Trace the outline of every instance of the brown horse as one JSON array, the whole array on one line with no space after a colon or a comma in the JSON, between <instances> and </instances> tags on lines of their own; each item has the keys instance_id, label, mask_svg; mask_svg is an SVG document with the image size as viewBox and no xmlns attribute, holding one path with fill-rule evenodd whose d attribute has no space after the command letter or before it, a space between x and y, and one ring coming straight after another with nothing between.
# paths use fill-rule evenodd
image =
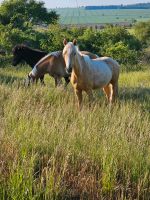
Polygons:
<instances>
[{"instance_id":1,"label":"brown horse","mask_svg":"<svg viewBox=\"0 0 150 200\"><path fill-rule=\"evenodd\" d=\"M66 73L65 66L65 64L64 59L62 55L62 51L57 51L49 54L44 57L34 66L33 70L29 73L27 78L26 83L28 85L31 83L29 82L33 82L37 79L45 74L48 74L55 79L55 86L57 86L61 84L61 80L63 76L66 82L66 87L70 80L70 75ZM85 51L81 52L86 55L90 56L90 58L97 58L98 56L89 52Z\"/></svg>"},{"instance_id":2,"label":"brown horse","mask_svg":"<svg viewBox=\"0 0 150 200\"><path fill-rule=\"evenodd\" d=\"M114 60L108 57L103 57L95 59L90 59L89 56L86 56L81 53L76 45L76 39L72 42L67 43L66 39L63 43L64 43L63 56L65 61L66 67L66 71L69 75L71 72L71 82L78 99L78 105L79 109L81 109L82 103L82 91L84 91L88 94L90 101L94 98L93 97L92 90L95 89L99 88L103 88L104 91L109 102L110 103L112 103L115 99L118 93L118 88L119 68L119 64Z\"/></svg>"}]
</instances>

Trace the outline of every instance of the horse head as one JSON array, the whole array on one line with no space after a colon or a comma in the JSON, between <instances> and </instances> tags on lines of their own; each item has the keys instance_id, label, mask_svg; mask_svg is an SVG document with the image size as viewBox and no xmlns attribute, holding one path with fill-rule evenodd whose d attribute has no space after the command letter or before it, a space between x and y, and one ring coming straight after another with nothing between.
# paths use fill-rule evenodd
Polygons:
<instances>
[{"instance_id":1,"label":"horse head","mask_svg":"<svg viewBox=\"0 0 150 200\"><path fill-rule=\"evenodd\" d=\"M16 45L12 50L13 56L12 65L15 66L19 64L23 59L23 56L26 46L22 44L18 44L20 45Z\"/></svg>"},{"instance_id":2,"label":"horse head","mask_svg":"<svg viewBox=\"0 0 150 200\"><path fill-rule=\"evenodd\" d=\"M26 87L31 85L29 84L33 84L35 81L36 80L37 82L37 77L36 77L32 74L32 70L27 76L25 80L24 84Z\"/></svg>"},{"instance_id":3,"label":"horse head","mask_svg":"<svg viewBox=\"0 0 150 200\"><path fill-rule=\"evenodd\" d=\"M65 40L64 38L63 45L64 43L63 55L65 62L66 66L66 70L67 74L71 74L72 70L73 67L75 62L75 57L77 48L76 44L77 46L77 42L74 38L73 42L67 42L66 38Z\"/></svg>"}]
</instances>

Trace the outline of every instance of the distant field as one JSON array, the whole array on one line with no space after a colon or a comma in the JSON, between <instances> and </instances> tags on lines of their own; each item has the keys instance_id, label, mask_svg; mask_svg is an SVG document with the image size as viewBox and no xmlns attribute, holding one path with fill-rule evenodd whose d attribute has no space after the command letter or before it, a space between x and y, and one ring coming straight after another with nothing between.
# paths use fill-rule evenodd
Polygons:
<instances>
[{"instance_id":1,"label":"distant field","mask_svg":"<svg viewBox=\"0 0 150 200\"><path fill-rule=\"evenodd\" d=\"M63 24L86 24L97 23L101 24L106 23L116 23L127 22L131 23L135 21L135 20L140 21L146 21L150 19L150 9L129 9L121 10L123 9L97 10L86 10L83 8L57 8L56 10L57 12L60 16L60 23Z\"/></svg>"}]
</instances>

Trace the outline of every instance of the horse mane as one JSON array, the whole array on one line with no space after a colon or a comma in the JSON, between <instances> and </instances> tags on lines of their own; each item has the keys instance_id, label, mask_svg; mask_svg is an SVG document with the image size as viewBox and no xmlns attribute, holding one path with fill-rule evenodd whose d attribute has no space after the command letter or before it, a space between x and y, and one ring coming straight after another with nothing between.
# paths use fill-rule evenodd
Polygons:
<instances>
[{"instance_id":1,"label":"horse mane","mask_svg":"<svg viewBox=\"0 0 150 200\"><path fill-rule=\"evenodd\" d=\"M80 56L82 56L86 64L90 67L91 63L91 59L88 55L82 54L82 51L81 53L78 46L75 46L76 52L79 53Z\"/></svg>"},{"instance_id":2,"label":"horse mane","mask_svg":"<svg viewBox=\"0 0 150 200\"><path fill-rule=\"evenodd\" d=\"M14 46L12 50L13 54L14 53L18 50L20 50L24 48L25 47L27 46L23 44L18 44Z\"/></svg>"},{"instance_id":3,"label":"horse mane","mask_svg":"<svg viewBox=\"0 0 150 200\"><path fill-rule=\"evenodd\" d=\"M54 51L56 52L52 52L48 55L58 57L62 54L62 51Z\"/></svg>"},{"instance_id":4,"label":"horse mane","mask_svg":"<svg viewBox=\"0 0 150 200\"><path fill-rule=\"evenodd\" d=\"M32 48L24 44L17 44L13 49L12 51L15 52L16 50L20 51L18 50L25 50L26 49L31 51L35 51L41 53L45 51L41 51L42 50ZM47 52L45 52L45 53L46 53Z\"/></svg>"},{"instance_id":5,"label":"horse mane","mask_svg":"<svg viewBox=\"0 0 150 200\"><path fill-rule=\"evenodd\" d=\"M48 54L39 60L34 67L35 69L37 66L37 65L41 64L45 59L51 56L57 57L58 58L62 53L62 51L54 51L56 52L52 52Z\"/></svg>"}]
</instances>

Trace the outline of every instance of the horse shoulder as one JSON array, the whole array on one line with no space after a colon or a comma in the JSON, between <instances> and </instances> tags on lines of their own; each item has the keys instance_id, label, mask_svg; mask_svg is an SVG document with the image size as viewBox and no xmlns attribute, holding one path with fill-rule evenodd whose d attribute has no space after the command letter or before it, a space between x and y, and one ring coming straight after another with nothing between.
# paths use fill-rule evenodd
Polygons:
<instances>
[{"instance_id":1,"label":"horse shoulder","mask_svg":"<svg viewBox=\"0 0 150 200\"><path fill-rule=\"evenodd\" d=\"M66 74L65 67L65 63L62 57L61 56L57 56L53 55L51 57L51 74L55 75L56 76L64 77Z\"/></svg>"},{"instance_id":2,"label":"horse shoulder","mask_svg":"<svg viewBox=\"0 0 150 200\"><path fill-rule=\"evenodd\" d=\"M36 65L37 70L42 74L44 74L49 73L50 69L50 58L48 55L46 56L39 61Z\"/></svg>"}]
</instances>

